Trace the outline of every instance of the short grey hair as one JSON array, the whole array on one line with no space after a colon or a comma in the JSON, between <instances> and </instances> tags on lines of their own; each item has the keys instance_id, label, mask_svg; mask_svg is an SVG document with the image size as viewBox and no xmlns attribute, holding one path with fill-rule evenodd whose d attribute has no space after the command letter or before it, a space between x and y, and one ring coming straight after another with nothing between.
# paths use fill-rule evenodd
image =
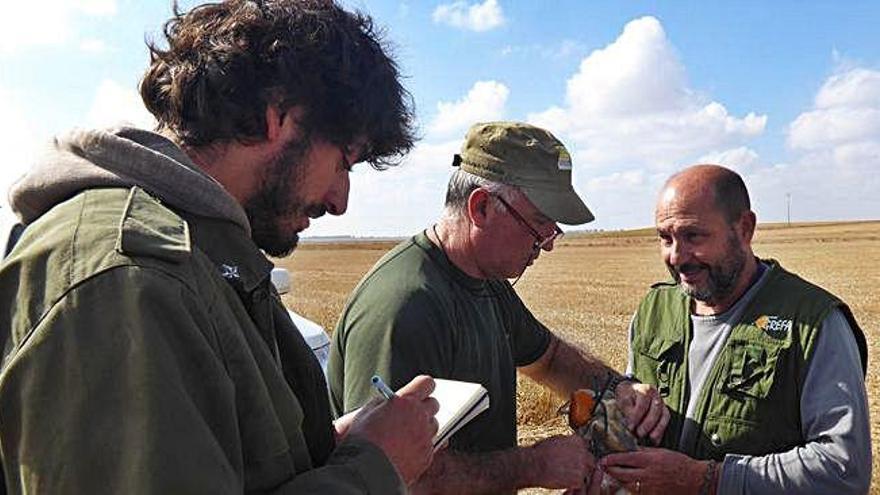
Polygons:
<instances>
[{"instance_id":1,"label":"short grey hair","mask_svg":"<svg viewBox=\"0 0 880 495\"><path fill-rule=\"evenodd\" d=\"M471 193L481 187L491 194L499 196L510 203L523 193L514 186L489 180L458 168L452 175L448 184L445 202L445 215L451 217L460 217L465 213L467 206L467 201ZM500 211L503 207L499 202L493 202L493 206Z\"/></svg>"}]
</instances>

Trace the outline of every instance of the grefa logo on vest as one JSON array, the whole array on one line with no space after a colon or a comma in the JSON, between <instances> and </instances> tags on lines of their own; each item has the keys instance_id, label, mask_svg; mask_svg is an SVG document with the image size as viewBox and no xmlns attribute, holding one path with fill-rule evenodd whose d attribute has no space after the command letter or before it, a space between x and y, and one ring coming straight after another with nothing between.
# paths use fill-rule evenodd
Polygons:
<instances>
[{"instance_id":1,"label":"grefa logo on vest","mask_svg":"<svg viewBox=\"0 0 880 495\"><path fill-rule=\"evenodd\" d=\"M770 334L785 334L791 331L793 323L791 319L783 319L777 316L764 315L757 318L754 324L759 328Z\"/></svg>"}]
</instances>

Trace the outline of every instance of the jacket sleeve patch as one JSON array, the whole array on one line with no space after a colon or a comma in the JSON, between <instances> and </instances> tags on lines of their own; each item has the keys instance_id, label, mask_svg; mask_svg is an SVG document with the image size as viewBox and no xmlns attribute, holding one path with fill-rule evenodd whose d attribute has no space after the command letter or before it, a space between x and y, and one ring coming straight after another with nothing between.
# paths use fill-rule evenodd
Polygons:
<instances>
[{"instance_id":1,"label":"jacket sleeve patch","mask_svg":"<svg viewBox=\"0 0 880 495\"><path fill-rule=\"evenodd\" d=\"M173 262L179 262L191 256L190 232L187 222L174 212L164 206L160 202L138 187L132 187L125 207L117 236L116 249L120 253L131 256L146 256Z\"/></svg>"}]
</instances>

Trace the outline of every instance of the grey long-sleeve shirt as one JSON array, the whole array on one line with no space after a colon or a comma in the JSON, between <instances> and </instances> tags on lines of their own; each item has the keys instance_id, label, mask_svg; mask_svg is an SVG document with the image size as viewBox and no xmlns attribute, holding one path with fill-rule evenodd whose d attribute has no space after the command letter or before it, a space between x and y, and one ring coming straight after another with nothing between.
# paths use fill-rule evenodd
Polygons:
<instances>
[{"instance_id":1,"label":"grey long-sleeve shirt","mask_svg":"<svg viewBox=\"0 0 880 495\"><path fill-rule=\"evenodd\" d=\"M872 458L868 407L858 349L847 321L840 311L835 310L827 317L819 334L803 387L800 406L805 443L788 451L760 456L729 454L725 457L718 488L719 495L742 494L814 493L819 494L867 493L871 482Z\"/></svg>"},{"instance_id":2,"label":"grey long-sleeve shirt","mask_svg":"<svg viewBox=\"0 0 880 495\"><path fill-rule=\"evenodd\" d=\"M791 450L759 456L728 454L724 459L719 480L718 495L743 494L813 493L819 494L866 493L870 486L872 464L871 441L866 393L858 349L847 320L840 311L835 310L827 317L819 334L803 387L800 404L801 418L805 442ZM726 316L735 316L737 306L748 301L742 300L725 315L719 315L718 331L714 335L703 332L704 338L726 339L729 332ZM705 369L711 368L718 353L709 351L709 359L703 362ZM712 349L713 345L702 342L700 346L705 349ZM702 383L694 384L694 376L689 376L693 386L702 387ZM703 374L695 370L689 370L689 374ZM631 349L628 370L632 367ZM699 339L700 331L694 337Z\"/></svg>"}]
</instances>

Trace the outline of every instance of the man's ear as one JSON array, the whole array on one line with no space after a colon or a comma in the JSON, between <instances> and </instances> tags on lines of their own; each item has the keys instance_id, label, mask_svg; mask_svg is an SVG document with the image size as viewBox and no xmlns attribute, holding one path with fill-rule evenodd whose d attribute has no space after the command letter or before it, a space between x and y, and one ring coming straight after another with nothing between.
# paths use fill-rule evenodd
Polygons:
<instances>
[{"instance_id":1,"label":"man's ear","mask_svg":"<svg viewBox=\"0 0 880 495\"><path fill-rule=\"evenodd\" d=\"M750 210L743 212L739 220L739 224L743 240L750 245L756 228L756 216L754 212Z\"/></svg>"},{"instance_id":2,"label":"man's ear","mask_svg":"<svg viewBox=\"0 0 880 495\"><path fill-rule=\"evenodd\" d=\"M473 224L478 227L482 227L486 224L488 215L491 205L492 196L488 191L482 188L477 188L471 192L468 198L467 205L468 216Z\"/></svg>"},{"instance_id":3,"label":"man's ear","mask_svg":"<svg viewBox=\"0 0 880 495\"><path fill-rule=\"evenodd\" d=\"M303 113L302 107L294 107L282 112L276 105L268 104L266 110L266 140L271 143L279 142L287 143L292 139L298 137L300 131L299 120Z\"/></svg>"}]
</instances>

